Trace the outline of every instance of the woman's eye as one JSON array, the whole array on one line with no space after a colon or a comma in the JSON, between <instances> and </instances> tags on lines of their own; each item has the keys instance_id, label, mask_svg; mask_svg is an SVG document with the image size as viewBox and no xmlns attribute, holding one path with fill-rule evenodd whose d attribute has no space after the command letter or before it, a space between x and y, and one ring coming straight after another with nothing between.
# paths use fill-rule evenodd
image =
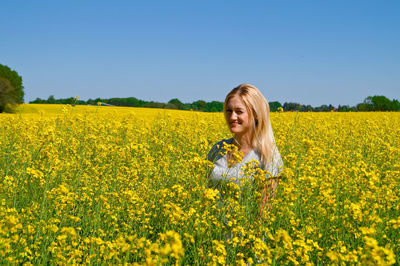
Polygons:
<instances>
[{"instance_id":1,"label":"woman's eye","mask_svg":"<svg viewBox=\"0 0 400 266\"><path fill-rule=\"evenodd\" d=\"M242 114L244 112L240 111L237 111L237 114Z\"/></svg>"}]
</instances>

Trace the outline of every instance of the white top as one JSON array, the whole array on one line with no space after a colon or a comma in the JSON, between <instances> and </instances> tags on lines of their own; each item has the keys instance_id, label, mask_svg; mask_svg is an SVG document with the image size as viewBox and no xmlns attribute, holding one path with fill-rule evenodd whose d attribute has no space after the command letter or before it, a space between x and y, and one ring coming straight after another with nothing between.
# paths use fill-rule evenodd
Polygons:
<instances>
[{"instance_id":1,"label":"white top","mask_svg":"<svg viewBox=\"0 0 400 266\"><path fill-rule=\"evenodd\" d=\"M207 156L208 160L214 163L214 167L210 175L210 178L213 183L219 183L224 180L226 181L230 180L235 183L240 184L240 179L246 178L243 174L242 167L252 160L257 160L260 164L261 160L261 157L259 153L253 149L238 163L231 167L228 166L227 156L222 154L224 143L231 144L233 143L233 138L227 140L225 139L217 143L212 147ZM283 162L280 154L275 143L274 145L271 162L267 165L261 168L270 172L273 177L276 177L281 171L283 167Z\"/></svg>"}]
</instances>

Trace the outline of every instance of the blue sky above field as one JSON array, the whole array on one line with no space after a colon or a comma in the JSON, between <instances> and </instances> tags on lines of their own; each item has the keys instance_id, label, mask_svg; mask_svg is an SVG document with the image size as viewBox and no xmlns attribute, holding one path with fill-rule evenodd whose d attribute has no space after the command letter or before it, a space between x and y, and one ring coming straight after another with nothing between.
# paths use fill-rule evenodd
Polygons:
<instances>
[{"instance_id":1,"label":"blue sky above field","mask_svg":"<svg viewBox=\"0 0 400 266\"><path fill-rule=\"evenodd\" d=\"M296 102L318 106L324 104L355 104L363 101L366 96L381 95L400 100L400 1L175 1L7 1L1 3L0 32L0 62L14 69L24 78L25 102L51 95L60 98L79 96L83 99L93 98L128 97L165 102L173 98L178 98L185 103L201 99L222 101L229 90L241 83L252 83L260 89L269 101Z\"/></svg>"}]
</instances>

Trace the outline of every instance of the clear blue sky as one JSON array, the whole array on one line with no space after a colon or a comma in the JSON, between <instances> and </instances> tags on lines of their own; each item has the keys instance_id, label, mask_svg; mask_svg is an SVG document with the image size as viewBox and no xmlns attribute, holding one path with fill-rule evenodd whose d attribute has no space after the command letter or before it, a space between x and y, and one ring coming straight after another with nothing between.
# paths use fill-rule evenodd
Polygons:
<instances>
[{"instance_id":1,"label":"clear blue sky","mask_svg":"<svg viewBox=\"0 0 400 266\"><path fill-rule=\"evenodd\" d=\"M35 1L7 0L1 2L0 31L0 62L16 70L23 78L25 89L25 102L54 95L57 99L78 95L83 99L93 98L128 97L165 102L175 97L186 103L201 99L222 101L229 90L241 83L252 83L260 89L269 101L296 102L318 106L324 104L345 104L354 105L373 95L384 95L391 99L400 99L400 0L326 1L216 1Z\"/></svg>"}]
</instances>

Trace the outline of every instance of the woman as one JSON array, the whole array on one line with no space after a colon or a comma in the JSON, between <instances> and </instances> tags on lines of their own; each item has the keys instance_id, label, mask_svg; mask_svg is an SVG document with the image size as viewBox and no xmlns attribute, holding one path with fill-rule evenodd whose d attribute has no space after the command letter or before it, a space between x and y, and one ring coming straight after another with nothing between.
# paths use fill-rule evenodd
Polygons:
<instances>
[{"instance_id":1,"label":"woman","mask_svg":"<svg viewBox=\"0 0 400 266\"><path fill-rule=\"evenodd\" d=\"M242 167L253 160L257 160L260 168L269 172L268 181L262 190L262 201L260 207L260 211L264 209L270 198L273 197L278 183L276 178L282 170L283 164L280 154L276 146L270 120L268 102L257 88L249 84L241 84L230 92L226 97L224 104L224 113L227 124L234 138L222 140L214 145L208 154L208 160L214 163L214 167L210 175L212 183L219 183L222 181L234 182L240 184L243 178L249 178L245 175ZM241 161L235 160L233 152L227 151L226 147L230 144L235 145L240 153L243 155Z\"/></svg>"}]
</instances>

